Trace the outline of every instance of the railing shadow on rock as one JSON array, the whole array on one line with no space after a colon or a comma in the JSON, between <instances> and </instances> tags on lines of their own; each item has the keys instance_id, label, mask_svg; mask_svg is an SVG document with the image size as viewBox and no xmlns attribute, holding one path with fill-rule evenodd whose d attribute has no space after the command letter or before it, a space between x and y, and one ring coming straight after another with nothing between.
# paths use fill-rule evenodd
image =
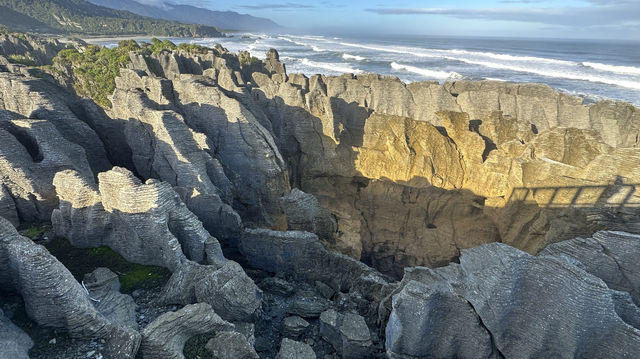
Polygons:
<instances>
[{"instance_id":1,"label":"railing shadow on rock","mask_svg":"<svg viewBox=\"0 0 640 359\"><path fill-rule=\"evenodd\" d=\"M520 202L527 204L534 204L544 208L583 208L620 209L627 208L640 209L640 194L638 191L639 184L622 183L619 177L612 184L569 186L518 187L512 189L507 203Z\"/></svg>"}]
</instances>

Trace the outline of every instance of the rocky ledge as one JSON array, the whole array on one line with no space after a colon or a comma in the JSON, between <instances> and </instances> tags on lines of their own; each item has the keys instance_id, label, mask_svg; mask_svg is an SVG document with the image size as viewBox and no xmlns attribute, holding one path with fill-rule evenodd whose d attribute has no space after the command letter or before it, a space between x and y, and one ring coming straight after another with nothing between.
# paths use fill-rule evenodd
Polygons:
<instances>
[{"instance_id":1,"label":"rocky ledge","mask_svg":"<svg viewBox=\"0 0 640 359\"><path fill-rule=\"evenodd\" d=\"M475 81L401 83L398 79L371 74L331 77L288 74L275 49L262 61L221 49L131 51L114 81L108 108L75 93L73 69L51 60L63 45L38 38L3 35L0 45L0 330L0 358L135 358L433 358L635 357L640 351L640 196L635 188L640 182L640 112L629 104L609 101L591 104L541 85ZM30 56L33 64L15 64L16 56Z\"/></svg>"}]
</instances>

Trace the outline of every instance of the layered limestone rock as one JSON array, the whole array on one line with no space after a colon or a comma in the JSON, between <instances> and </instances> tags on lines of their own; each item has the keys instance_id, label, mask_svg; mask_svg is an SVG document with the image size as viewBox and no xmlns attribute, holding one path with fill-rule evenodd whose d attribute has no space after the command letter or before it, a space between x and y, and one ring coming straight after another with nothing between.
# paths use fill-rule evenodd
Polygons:
<instances>
[{"instance_id":1,"label":"layered limestone rock","mask_svg":"<svg viewBox=\"0 0 640 359\"><path fill-rule=\"evenodd\" d=\"M181 266L172 276L166 285L160 298L161 302L169 304L207 303L224 319L232 321L251 322L256 320L258 313L261 308L261 298L262 294L255 284L245 273L240 265L232 261L228 261L219 267L212 265L200 265L192 262L188 262Z\"/></svg>"},{"instance_id":2,"label":"layered limestone rock","mask_svg":"<svg viewBox=\"0 0 640 359\"><path fill-rule=\"evenodd\" d=\"M251 321L260 306L260 291L237 263L225 259L218 241L208 233L195 215L188 210L178 195L168 183L155 180L147 180L144 184L126 169L115 167L111 171L98 174L98 188L87 179L72 171L64 171L57 174L54 181L60 198L60 208L53 212L52 221L56 234L68 238L73 245L81 247L97 247L105 245L117 252L130 262L166 267L174 273L166 286L162 300L172 304L209 303L220 315L229 320Z\"/></svg>"},{"instance_id":3,"label":"layered limestone rock","mask_svg":"<svg viewBox=\"0 0 640 359\"><path fill-rule=\"evenodd\" d=\"M73 169L89 177L93 176L84 151L80 146L66 140L51 122L42 120L30 119L10 118L0 110L0 178L2 213L15 224L48 221L54 208L58 207L58 202L53 184L53 178L58 171L66 169Z\"/></svg>"},{"instance_id":4,"label":"layered limestone rock","mask_svg":"<svg viewBox=\"0 0 640 359\"><path fill-rule=\"evenodd\" d=\"M107 170L111 167L104 145L101 139L87 122L91 121L84 107L85 103L72 94L52 81L34 77L0 72L0 110L4 110L24 118L43 120L53 125L65 140L80 146L85 152L86 157L94 173ZM102 127L110 127L112 121L100 117Z\"/></svg>"},{"instance_id":5,"label":"layered limestone rock","mask_svg":"<svg viewBox=\"0 0 640 359\"><path fill-rule=\"evenodd\" d=\"M57 40L52 38L43 38L20 33L8 33L4 34L0 34L0 55L9 59L9 62L16 61L11 58L30 62L37 66L50 65L52 60L60 50L64 49L65 45L61 43Z\"/></svg>"},{"instance_id":6,"label":"layered limestone rock","mask_svg":"<svg viewBox=\"0 0 640 359\"><path fill-rule=\"evenodd\" d=\"M393 297L390 316L386 329L386 345L388 356L395 358L434 356L439 357L460 356L481 358L492 357L528 357L547 356L566 357L576 355L594 357L629 357L640 349L640 331L624 321L617 312L616 293L608 288L602 280L586 272L567 259L547 256L535 257L503 244L488 244L462 252L460 263L437 269L417 268L407 271L400 288Z\"/></svg>"},{"instance_id":7,"label":"layered limestone rock","mask_svg":"<svg viewBox=\"0 0 640 359\"><path fill-rule=\"evenodd\" d=\"M329 246L373 265L386 273L400 275L403 266L421 265L442 266L456 258L462 249L497 241L509 243L532 253L538 252L549 243L602 229L637 228L638 197L634 188L640 179L634 130L640 123L634 108L597 114L596 105L583 105L580 99L560 94L543 85L498 84L489 82L452 83L441 86L435 83L402 84L399 80L375 75L306 78L290 76L287 82L255 72L251 97L238 93L238 98L260 118L268 118L281 152L288 164L293 185L314 196L337 217L338 233L335 239L322 237ZM610 132L602 131L602 125L630 134L629 139L613 140ZM477 97L476 92L502 99L502 105ZM625 108L624 104L617 103L610 106Z\"/></svg>"},{"instance_id":8,"label":"layered limestone rock","mask_svg":"<svg viewBox=\"0 0 640 359\"><path fill-rule=\"evenodd\" d=\"M596 233L590 238L578 238L553 244L545 248L539 255L558 256L565 256L577 260L582 268L591 274L603 280L609 288L630 293L635 303L640 303L640 274L637 269L640 262L640 236L622 232L615 232L605 231Z\"/></svg>"},{"instance_id":9,"label":"layered limestone rock","mask_svg":"<svg viewBox=\"0 0 640 359\"><path fill-rule=\"evenodd\" d=\"M4 219L0 217L0 285L5 289L19 293L24 299L27 315L39 325L66 329L72 337L94 337L106 340L105 349L110 357L134 358L140 343L140 336L138 332L118 322L112 322L97 310L83 288L65 267L43 247L34 243L28 238L20 236L12 225Z\"/></svg>"},{"instance_id":10,"label":"layered limestone rock","mask_svg":"<svg viewBox=\"0 0 640 359\"><path fill-rule=\"evenodd\" d=\"M144 73L123 70L112 100L114 104L113 116L127 120L127 136L134 153L133 160L139 174L145 178L159 178L172 184L183 196L187 205L204 223L206 228L222 241L239 236L240 218L231 207L235 208L248 222L270 226L279 221L282 216L280 197L289 192L287 175L280 155L270 135L242 105L228 97L219 88L193 77L171 81L149 77Z\"/></svg>"},{"instance_id":11,"label":"layered limestone rock","mask_svg":"<svg viewBox=\"0 0 640 359\"><path fill-rule=\"evenodd\" d=\"M2 310L0 310L0 348L2 348L2 352L0 352L0 359L29 359L28 351L32 348L34 344L31 338L23 331L14 324L7 318Z\"/></svg>"},{"instance_id":12,"label":"layered limestone rock","mask_svg":"<svg viewBox=\"0 0 640 359\"><path fill-rule=\"evenodd\" d=\"M165 313L156 319L143 330L142 334L143 338L140 348L140 357L147 359L184 359L183 349L186 341L195 335L221 331L225 331L233 329L233 325L220 318L212 309L208 304L202 303L186 306L178 311Z\"/></svg>"},{"instance_id":13,"label":"layered limestone rock","mask_svg":"<svg viewBox=\"0 0 640 359\"><path fill-rule=\"evenodd\" d=\"M69 240L73 245L81 247L97 247L105 245L116 251L129 261L142 264L162 266L174 271L178 269L187 258L199 262L203 261L205 256L204 243L211 237L192 213L188 211L178 196L168 183L152 180L144 184L126 169L115 167L113 170L99 174L99 187L94 186L91 178L82 177L75 171L64 171L57 174L54 181L60 200L60 209L56 209L51 218L56 234ZM224 258L218 246L218 259Z\"/></svg>"},{"instance_id":14,"label":"layered limestone rock","mask_svg":"<svg viewBox=\"0 0 640 359\"><path fill-rule=\"evenodd\" d=\"M247 340L244 335L234 331L229 331L227 332L220 332L206 344L206 349L213 354L215 358L222 359L258 359L260 358L253 347Z\"/></svg>"},{"instance_id":15,"label":"layered limestone rock","mask_svg":"<svg viewBox=\"0 0 640 359\"><path fill-rule=\"evenodd\" d=\"M107 268L98 268L92 272L85 275L82 283L87 290L97 310L111 321L137 330L138 326L136 320L136 305L132 297L128 295L120 293L120 283L118 275Z\"/></svg>"}]
</instances>

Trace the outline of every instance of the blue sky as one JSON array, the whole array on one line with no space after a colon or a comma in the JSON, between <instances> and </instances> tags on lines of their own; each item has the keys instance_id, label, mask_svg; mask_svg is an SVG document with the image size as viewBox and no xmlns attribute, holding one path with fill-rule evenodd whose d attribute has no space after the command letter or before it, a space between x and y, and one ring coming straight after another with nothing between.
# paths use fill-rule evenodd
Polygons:
<instances>
[{"instance_id":1,"label":"blue sky","mask_svg":"<svg viewBox=\"0 0 640 359\"><path fill-rule=\"evenodd\" d=\"M573 38L604 38L640 40L640 0L505 0L483 1L459 0L440 1L430 0L401 0L397 1L357 0L348 1L327 0L309 1L245 0L227 1L205 0L165 0L169 2L191 4L217 10L230 10L269 18L285 26L297 28L309 32L358 33L371 32L401 34L408 33L432 35L542 37ZM137 0L141 2L163 0Z\"/></svg>"}]
</instances>

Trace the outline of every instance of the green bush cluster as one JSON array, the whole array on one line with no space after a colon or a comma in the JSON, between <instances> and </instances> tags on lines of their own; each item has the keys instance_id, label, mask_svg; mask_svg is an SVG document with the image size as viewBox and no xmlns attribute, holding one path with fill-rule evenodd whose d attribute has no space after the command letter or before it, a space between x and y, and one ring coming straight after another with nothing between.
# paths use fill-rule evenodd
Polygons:
<instances>
[{"instance_id":1,"label":"green bush cluster","mask_svg":"<svg viewBox=\"0 0 640 359\"><path fill-rule=\"evenodd\" d=\"M140 47L133 40L125 40L120 42L119 46L112 49L93 45L88 45L84 52L80 52L76 49L69 49L61 50L54 59L54 63L69 67L72 69L75 80L73 85L77 93L91 98L101 106L106 108L111 106L108 96L112 94L115 88L115 78L120 74L120 69L130 62L129 51L139 51Z\"/></svg>"},{"instance_id":2,"label":"green bush cluster","mask_svg":"<svg viewBox=\"0 0 640 359\"><path fill-rule=\"evenodd\" d=\"M12 54L7 57L8 61L12 63L25 65L28 66L35 66L36 64L33 60L23 55Z\"/></svg>"},{"instance_id":3,"label":"green bush cluster","mask_svg":"<svg viewBox=\"0 0 640 359\"><path fill-rule=\"evenodd\" d=\"M119 42L117 47L111 49L94 45L90 45L82 52L76 49L69 49L61 50L54 59L54 63L71 69L74 77L74 88L78 94L91 98L98 104L106 109L112 106L108 98L113 92L115 88L115 79L120 73L120 69L126 66L130 61L129 52L133 51L145 56L145 60L151 69L156 75L160 73L153 62L147 57L152 54L157 54L165 50L172 51L178 49L192 53L201 54L207 52L211 49L198 45L192 44L182 44L178 46L169 40L161 40L153 37L150 43L142 43L142 47L135 40L123 40Z\"/></svg>"},{"instance_id":4,"label":"green bush cluster","mask_svg":"<svg viewBox=\"0 0 640 359\"><path fill-rule=\"evenodd\" d=\"M182 43L178 45L178 49L184 51L194 54L206 54L210 49L206 47L196 44L186 43Z\"/></svg>"}]
</instances>

